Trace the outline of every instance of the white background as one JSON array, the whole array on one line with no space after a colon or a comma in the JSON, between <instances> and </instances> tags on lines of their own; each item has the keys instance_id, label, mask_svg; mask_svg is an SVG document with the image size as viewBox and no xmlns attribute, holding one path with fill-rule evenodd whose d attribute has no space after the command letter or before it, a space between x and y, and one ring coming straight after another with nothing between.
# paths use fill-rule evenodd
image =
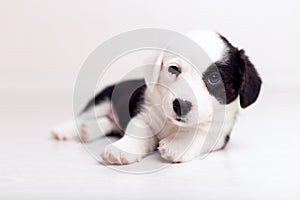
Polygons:
<instances>
[{"instance_id":1,"label":"white background","mask_svg":"<svg viewBox=\"0 0 300 200\"><path fill-rule=\"evenodd\" d=\"M151 27L168 29L183 32L195 29L210 29L218 31L223 34L234 44L244 49L256 65L263 77L265 84L271 84L300 83L298 76L299 70L298 64L299 60L300 28L300 14L299 10L300 4L298 0L274 1L262 1L258 0L244 1L207 1L187 0L183 1L165 0L126 0L118 1L114 0L86 1L82 0L64 1L36 0L18 1L14 0L8 1L1 0L0 6L0 53L1 57L0 62L1 70L0 79L5 82L1 86L8 84L18 87L34 87L37 80L41 84L51 83L50 87L62 87L71 88L80 67L91 52L104 41L123 32L139 28ZM16 82L21 81L21 86Z\"/></svg>"},{"instance_id":2,"label":"white background","mask_svg":"<svg viewBox=\"0 0 300 200\"><path fill-rule=\"evenodd\" d=\"M300 16L300 1L295 0L277 1L268 1L252 0L246 1L150 0L93 0L56 1L52 0L0 0L0 125L0 199L6 199L59 198L136 199L265 199L299 199L300 164L299 157L300 150L299 141L299 99L300 83L299 74ZM144 27L162 28L182 32L194 29L213 29L223 34L235 45L244 48L263 78L264 86L258 102L241 113L227 149L210 155L206 159L178 165L173 165L157 173L137 176L119 173L98 164L85 150L79 142L57 142L51 139L49 132L53 125L72 115L72 89L81 65L92 51L104 41L123 32ZM156 154L146 160L144 164L162 162Z\"/></svg>"}]
</instances>

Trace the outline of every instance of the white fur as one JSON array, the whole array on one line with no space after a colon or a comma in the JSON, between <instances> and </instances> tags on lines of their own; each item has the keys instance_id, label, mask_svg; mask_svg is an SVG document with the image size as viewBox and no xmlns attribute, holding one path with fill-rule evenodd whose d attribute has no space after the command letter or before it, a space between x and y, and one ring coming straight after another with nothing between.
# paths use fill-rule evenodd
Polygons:
<instances>
[{"instance_id":1,"label":"white fur","mask_svg":"<svg viewBox=\"0 0 300 200\"><path fill-rule=\"evenodd\" d=\"M92 108L94 109L89 109L77 117L76 120L69 120L55 127L51 132L54 138L58 140L67 140L72 138L77 135L77 129L78 131L81 141L86 142L90 141L106 134L114 130L118 130L116 123L112 121L113 117L113 110L109 101L105 101L100 104Z\"/></svg>"},{"instance_id":2,"label":"white fur","mask_svg":"<svg viewBox=\"0 0 300 200\"><path fill-rule=\"evenodd\" d=\"M182 162L189 161L203 153L221 149L224 144L224 139L226 135L230 133L238 110L238 101L236 100L227 105L220 105L209 93L202 79L202 72L200 72L191 65L182 59L169 53L164 52L157 56L152 76L148 82L146 79L147 87L144 98L145 100L142 111L138 115L131 119L126 129L123 138L116 142L107 146L101 154L102 159L111 164L127 164L138 161L158 148L160 153L163 158L171 162ZM113 109L108 101L96 106L94 112L92 109L82 115L81 136L86 142L102 135L99 131L99 127L103 129L103 133L116 129L117 125L117 121L111 121L111 116ZM226 46L216 33L209 31L197 31L186 34L192 39L201 46L214 63L224 58L226 50ZM176 97L192 102L192 110L183 118L186 122L180 122L176 120L176 115L173 110L172 103ZM175 64L182 69L180 76L176 76L168 71L168 66ZM67 131L60 129L55 129L56 134L60 132L58 139Z\"/></svg>"},{"instance_id":3,"label":"white fur","mask_svg":"<svg viewBox=\"0 0 300 200\"><path fill-rule=\"evenodd\" d=\"M67 140L73 138L76 134L76 124L74 120L68 120L63 123L53 128L53 130L51 132L52 135L55 139L60 140Z\"/></svg>"},{"instance_id":4,"label":"white fur","mask_svg":"<svg viewBox=\"0 0 300 200\"><path fill-rule=\"evenodd\" d=\"M197 43L207 54L213 63L214 62L219 61L221 57L223 59L227 48L223 41L222 41L217 33L213 31L207 30L199 30L197 31L188 32L186 35L191 39Z\"/></svg>"},{"instance_id":5,"label":"white fur","mask_svg":"<svg viewBox=\"0 0 300 200\"><path fill-rule=\"evenodd\" d=\"M124 137L118 141L105 147L104 151L101 154L102 159L107 162L113 164L128 164L134 162L140 161L142 158L155 150L157 146L157 139L146 120L143 114L139 114L130 121L125 131Z\"/></svg>"},{"instance_id":6,"label":"white fur","mask_svg":"<svg viewBox=\"0 0 300 200\"><path fill-rule=\"evenodd\" d=\"M202 80L202 75L193 68L190 64L179 58L168 53L165 53L159 56L160 61L155 63L161 63L158 79L156 78L157 82L151 89L147 88L145 94L145 102L143 111L136 117L131 120L125 132L125 136L119 141L106 147L102 154L102 158L109 163L118 164L126 164L140 160L141 158L154 151L157 145L162 157L171 162L182 162L189 161L203 153L217 150L223 147L225 136L229 134L234 122L238 107L237 100L227 105L220 105L208 92ZM172 103L175 98L182 98L193 102L194 108L187 114L185 123L179 122L175 120L175 114L172 108ZM178 78L167 70L169 65L175 63L183 70ZM214 119L213 111L221 116Z\"/></svg>"},{"instance_id":7,"label":"white fur","mask_svg":"<svg viewBox=\"0 0 300 200\"><path fill-rule=\"evenodd\" d=\"M109 117L103 116L105 117L100 117L88 120L84 120L86 121L82 122L81 127L79 131L80 137L83 142L88 142L93 140L106 134L118 129L116 125L117 124L112 123L111 119Z\"/></svg>"}]
</instances>

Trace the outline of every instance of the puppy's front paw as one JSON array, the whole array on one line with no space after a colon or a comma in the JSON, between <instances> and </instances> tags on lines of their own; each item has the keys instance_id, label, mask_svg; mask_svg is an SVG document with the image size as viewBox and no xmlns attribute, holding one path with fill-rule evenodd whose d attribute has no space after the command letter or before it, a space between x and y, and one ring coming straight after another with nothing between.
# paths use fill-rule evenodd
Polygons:
<instances>
[{"instance_id":1,"label":"puppy's front paw","mask_svg":"<svg viewBox=\"0 0 300 200\"><path fill-rule=\"evenodd\" d=\"M122 165L138 162L142 159L142 155L140 154L133 154L122 150L113 144L109 144L111 145L107 145L101 154L101 158L105 161L111 164L117 164Z\"/></svg>"}]
</instances>

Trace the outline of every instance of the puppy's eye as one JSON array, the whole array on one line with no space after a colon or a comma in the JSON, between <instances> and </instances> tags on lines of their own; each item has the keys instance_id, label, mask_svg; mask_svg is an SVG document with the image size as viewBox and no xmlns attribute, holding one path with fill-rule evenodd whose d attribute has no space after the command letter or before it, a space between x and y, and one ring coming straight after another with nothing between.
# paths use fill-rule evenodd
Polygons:
<instances>
[{"instance_id":1,"label":"puppy's eye","mask_svg":"<svg viewBox=\"0 0 300 200\"><path fill-rule=\"evenodd\" d=\"M181 72L181 71L179 67L175 65L170 65L168 69L168 70L171 74L175 74L177 77Z\"/></svg>"},{"instance_id":2,"label":"puppy's eye","mask_svg":"<svg viewBox=\"0 0 300 200\"><path fill-rule=\"evenodd\" d=\"M210 74L208 78L208 82L212 85L216 85L217 84L221 81L221 77L219 73L215 72L211 74Z\"/></svg>"}]
</instances>

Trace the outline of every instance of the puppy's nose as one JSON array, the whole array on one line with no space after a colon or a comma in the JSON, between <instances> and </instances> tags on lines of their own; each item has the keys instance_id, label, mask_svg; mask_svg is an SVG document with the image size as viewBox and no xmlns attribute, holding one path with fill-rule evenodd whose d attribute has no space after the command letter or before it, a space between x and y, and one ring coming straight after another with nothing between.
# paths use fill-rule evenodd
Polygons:
<instances>
[{"instance_id":1,"label":"puppy's nose","mask_svg":"<svg viewBox=\"0 0 300 200\"><path fill-rule=\"evenodd\" d=\"M173 108L174 112L178 115L176 116L183 116L187 114L191 109L192 105L191 102L184 100L183 100L176 98L173 102Z\"/></svg>"}]
</instances>

